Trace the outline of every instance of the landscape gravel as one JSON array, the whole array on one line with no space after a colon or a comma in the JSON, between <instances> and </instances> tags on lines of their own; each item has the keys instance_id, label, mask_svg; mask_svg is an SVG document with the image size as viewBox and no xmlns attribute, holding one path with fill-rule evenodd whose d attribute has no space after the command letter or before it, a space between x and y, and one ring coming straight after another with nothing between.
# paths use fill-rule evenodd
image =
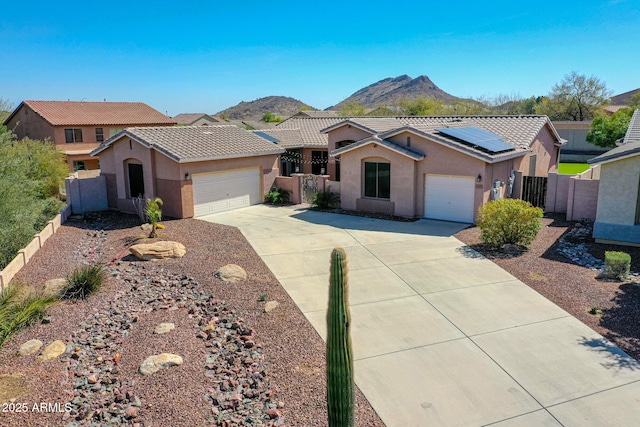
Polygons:
<instances>
[{"instance_id":1,"label":"landscape gravel","mask_svg":"<svg viewBox=\"0 0 640 427\"><path fill-rule=\"evenodd\" d=\"M160 239L180 241L188 249L185 257L155 261L138 261L126 251L130 244L147 241L137 217L109 212L70 220L43 247L14 279L39 289L46 280L65 276L80 264L105 263L110 277L103 290L82 301L66 301L55 304L47 321L19 333L0 350L0 375L12 375L21 380L21 386L15 392L13 402L31 405L43 402L58 410L0 413L0 425L22 426L131 425L135 426L270 425L325 426L326 422L324 360L324 343L271 273L237 229L196 220L163 221ZM19 346L30 339L39 339L46 345L59 338L67 344L66 353L52 361L36 361L37 354L17 356ZM168 367L149 375L139 373L141 363L148 357L163 353L175 354L183 360L183 364ZM357 425L380 426L384 425L358 389L357 394ZM213 274L226 264L238 264L247 271L247 280L237 283L225 283ZM175 328L164 334L153 334L161 323L173 323ZM279 304L266 314L264 295Z\"/></svg>"}]
</instances>

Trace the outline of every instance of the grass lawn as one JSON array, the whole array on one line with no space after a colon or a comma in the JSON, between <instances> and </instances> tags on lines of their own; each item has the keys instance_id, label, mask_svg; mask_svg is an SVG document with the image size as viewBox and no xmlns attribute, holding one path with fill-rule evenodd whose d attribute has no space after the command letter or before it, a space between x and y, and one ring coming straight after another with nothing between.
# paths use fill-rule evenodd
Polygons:
<instances>
[{"instance_id":1,"label":"grass lawn","mask_svg":"<svg viewBox=\"0 0 640 427\"><path fill-rule=\"evenodd\" d=\"M589 164L583 163L560 163L558 167L558 174L570 174L572 175L581 173L589 169Z\"/></svg>"}]
</instances>

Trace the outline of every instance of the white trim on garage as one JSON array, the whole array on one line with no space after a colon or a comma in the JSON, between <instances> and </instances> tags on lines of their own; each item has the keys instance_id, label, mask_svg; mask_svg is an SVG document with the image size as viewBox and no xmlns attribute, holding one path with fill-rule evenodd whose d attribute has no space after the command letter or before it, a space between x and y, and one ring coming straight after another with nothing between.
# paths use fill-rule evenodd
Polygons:
<instances>
[{"instance_id":1,"label":"white trim on garage","mask_svg":"<svg viewBox=\"0 0 640 427\"><path fill-rule=\"evenodd\" d=\"M471 177L457 176L425 175L425 195L424 218L467 223L473 223L474 219L474 208L475 178Z\"/></svg>"},{"instance_id":2,"label":"white trim on garage","mask_svg":"<svg viewBox=\"0 0 640 427\"><path fill-rule=\"evenodd\" d=\"M192 181L194 208L194 217L199 217L218 212L226 211L261 203L261 190L260 167L256 168L240 169L220 172L192 175Z\"/></svg>"}]
</instances>

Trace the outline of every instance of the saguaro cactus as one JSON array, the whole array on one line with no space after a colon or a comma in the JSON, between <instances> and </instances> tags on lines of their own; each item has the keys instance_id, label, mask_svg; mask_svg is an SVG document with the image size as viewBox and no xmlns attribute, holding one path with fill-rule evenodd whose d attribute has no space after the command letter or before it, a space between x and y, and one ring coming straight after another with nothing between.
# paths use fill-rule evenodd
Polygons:
<instances>
[{"instance_id":1,"label":"saguaro cactus","mask_svg":"<svg viewBox=\"0 0 640 427\"><path fill-rule=\"evenodd\" d=\"M327 317L326 366L327 374L327 395L328 421L329 427L354 427L354 390L353 361L350 334L350 314L348 300L348 272L346 252L341 248L335 248L331 255L331 263L329 297Z\"/></svg>"}]
</instances>

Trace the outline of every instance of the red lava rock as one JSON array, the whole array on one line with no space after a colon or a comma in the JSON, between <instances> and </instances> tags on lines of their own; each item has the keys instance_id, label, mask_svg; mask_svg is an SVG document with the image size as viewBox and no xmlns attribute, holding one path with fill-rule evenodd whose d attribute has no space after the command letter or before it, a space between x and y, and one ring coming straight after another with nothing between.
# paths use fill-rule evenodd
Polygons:
<instances>
[{"instance_id":1,"label":"red lava rock","mask_svg":"<svg viewBox=\"0 0 640 427\"><path fill-rule=\"evenodd\" d=\"M280 411L279 411L276 409L270 409L266 411L266 414L272 419L274 419L280 417L281 415Z\"/></svg>"},{"instance_id":2,"label":"red lava rock","mask_svg":"<svg viewBox=\"0 0 640 427\"><path fill-rule=\"evenodd\" d=\"M137 407L132 407L134 406L130 407L125 411L125 418L129 419L138 417L137 416L139 411Z\"/></svg>"}]
</instances>

